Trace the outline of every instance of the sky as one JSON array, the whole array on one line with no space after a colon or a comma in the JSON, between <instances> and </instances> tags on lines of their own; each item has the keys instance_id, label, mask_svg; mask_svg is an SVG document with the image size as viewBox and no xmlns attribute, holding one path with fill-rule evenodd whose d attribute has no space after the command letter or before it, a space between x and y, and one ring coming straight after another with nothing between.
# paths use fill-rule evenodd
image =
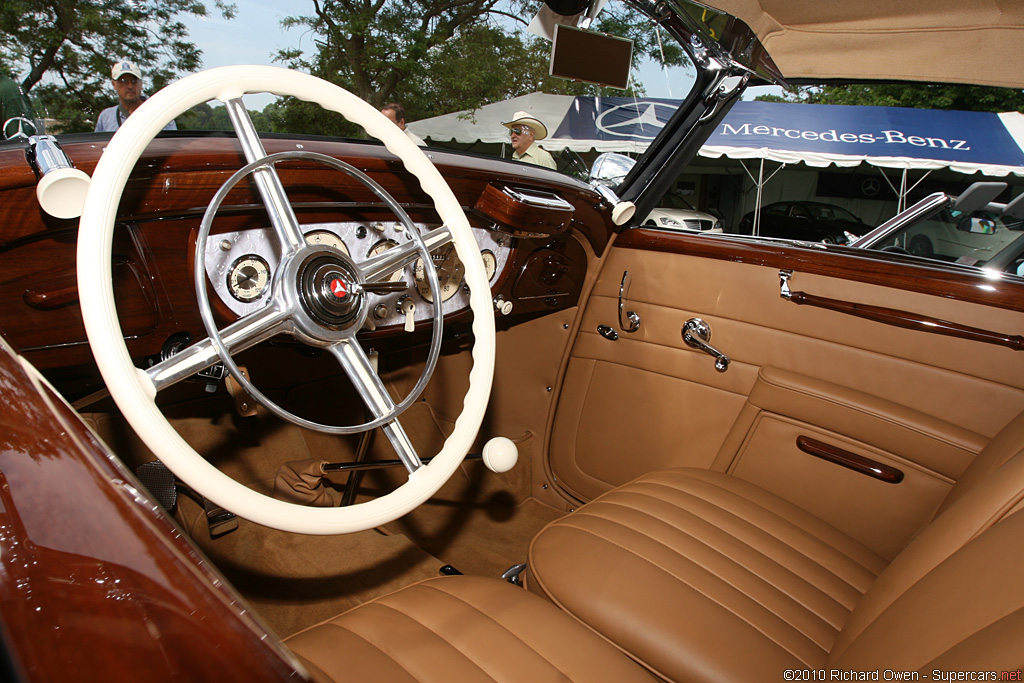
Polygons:
<instances>
[{"instance_id":1,"label":"sky","mask_svg":"<svg viewBox=\"0 0 1024 683\"><path fill-rule=\"evenodd\" d=\"M228 20L222 18L212 3L208 4L209 15L203 19L188 15L181 18L189 30L189 39L202 50L203 68L207 69L222 66L250 64L283 66L273 62L272 57L278 50L298 47L307 48L311 47L311 38L302 28L284 29L280 26L281 20L290 15L303 13L305 3L289 2L270 2L266 0L236 0L237 12L235 18ZM260 110L276 98L270 95L261 94L246 96L247 108Z\"/></svg>"},{"instance_id":2,"label":"sky","mask_svg":"<svg viewBox=\"0 0 1024 683\"><path fill-rule=\"evenodd\" d=\"M235 0L237 11L235 19L227 20L220 17L212 3L208 3L209 17L197 18L190 15L181 19L189 29L190 39L203 51L203 69L230 65L253 64L283 66L272 61L272 56L280 49L300 48L308 51L312 50L312 35L302 27L285 30L279 24L286 16L309 12L310 4L306 2L271 2L267 0ZM678 99L684 97L689 90L690 79L682 69L674 69L665 75L657 65L649 64L642 69L642 78L647 86L647 96ZM260 110L276 98L266 94L245 96L247 108Z\"/></svg>"}]
</instances>

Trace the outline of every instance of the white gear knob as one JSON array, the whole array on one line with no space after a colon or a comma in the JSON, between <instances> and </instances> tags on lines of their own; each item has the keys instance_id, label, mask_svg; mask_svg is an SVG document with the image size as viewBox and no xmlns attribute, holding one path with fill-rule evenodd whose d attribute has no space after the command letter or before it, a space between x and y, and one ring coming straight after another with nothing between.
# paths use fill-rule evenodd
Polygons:
<instances>
[{"instance_id":1,"label":"white gear knob","mask_svg":"<svg viewBox=\"0 0 1024 683\"><path fill-rule=\"evenodd\" d=\"M518 449L514 442L505 437L494 437L485 444L482 451L482 458L486 467L496 473L508 472L518 461Z\"/></svg>"}]
</instances>

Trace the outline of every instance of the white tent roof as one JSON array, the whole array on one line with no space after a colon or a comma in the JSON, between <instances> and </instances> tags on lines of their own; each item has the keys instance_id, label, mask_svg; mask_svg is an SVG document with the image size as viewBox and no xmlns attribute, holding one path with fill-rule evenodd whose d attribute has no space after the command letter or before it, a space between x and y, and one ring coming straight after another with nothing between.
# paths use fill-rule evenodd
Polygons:
<instances>
[{"instance_id":1,"label":"white tent roof","mask_svg":"<svg viewBox=\"0 0 1024 683\"><path fill-rule=\"evenodd\" d=\"M575 98L571 96L549 94L538 92L483 106L479 109L456 112L408 123L406 127L422 138L438 142L455 142L469 144L476 142L491 143L509 143L509 130L502 126L502 122L513 120L516 111L526 111L541 121L548 127L550 136L564 118ZM561 142L550 149L561 149L565 146ZM541 146L548 147L548 141L544 141Z\"/></svg>"}]
</instances>

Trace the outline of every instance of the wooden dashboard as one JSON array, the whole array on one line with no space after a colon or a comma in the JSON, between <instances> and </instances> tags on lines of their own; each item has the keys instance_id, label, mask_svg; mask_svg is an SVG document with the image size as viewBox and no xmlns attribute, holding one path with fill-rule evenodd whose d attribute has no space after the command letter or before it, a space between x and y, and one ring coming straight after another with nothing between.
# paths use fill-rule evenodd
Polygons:
<instances>
[{"instance_id":1,"label":"wooden dashboard","mask_svg":"<svg viewBox=\"0 0 1024 683\"><path fill-rule=\"evenodd\" d=\"M196 233L213 195L246 162L232 135L164 134L149 145L128 182L120 205L112 262L119 318L132 355L139 358L159 355L169 341L187 334L194 339L206 337L197 309L193 278ZM490 240L487 251L501 251L491 283L491 296L502 301L509 316L533 315L575 306L588 267L584 240L594 252L601 254L614 228L598 194L568 176L534 166L470 155L426 150L465 209L477 235ZM25 159L24 144L0 147L0 332L41 370L92 365L78 306L76 255L77 220L58 220L42 212L34 193L36 177ZM364 251L388 237L384 232L395 227L395 217L379 198L351 176L306 159L288 159L276 167L304 232L353 241L352 247ZM377 143L307 138L266 137L263 142L268 153L302 150L324 154L347 162L384 187L419 226L439 225L433 206L400 161ZM269 220L253 184L245 178L228 193L212 224L211 241L218 235L235 236L268 229ZM91 173L108 137L91 135L60 138L61 146L78 169ZM394 335L402 331L389 310L370 335ZM228 323L238 312L222 298L212 297L218 318ZM456 320L466 312L455 305L444 310ZM409 276L410 296L416 295L414 278Z\"/></svg>"}]
</instances>

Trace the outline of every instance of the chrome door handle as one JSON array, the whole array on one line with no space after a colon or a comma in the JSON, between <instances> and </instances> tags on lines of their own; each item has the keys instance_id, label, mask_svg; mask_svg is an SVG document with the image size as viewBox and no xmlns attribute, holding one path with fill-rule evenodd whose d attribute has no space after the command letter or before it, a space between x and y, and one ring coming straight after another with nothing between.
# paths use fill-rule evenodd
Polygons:
<instances>
[{"instance_id":1,"label":"chrome door handle","mask_svg":"<svg viewBox=\"0 0 1024 683\"><path fill-rule=\"evenodd\" d=\"M682 338L688 346L701 350L715 357L715 368L720 372L724 372L729 368L730 358L709 344L711 337L711 330L709 325L700 318L692 318L684 324L682 331Z\"/></svg>"},{"instance_id":2,"label":"chrome door handle","mask_svg":"<svg viewBox=\"0 0 1024 683\"><path fill-rule=\"evenodd\" d=\"M640 326L640 317L635 311L626 311L626 320L623 319L624 304L631 281L631 277L629 271L624 271L620 286L618 302L618 313L619 325L622 330L627 333L632 333L637 331Z\"/></svg>"}]
</instances>

